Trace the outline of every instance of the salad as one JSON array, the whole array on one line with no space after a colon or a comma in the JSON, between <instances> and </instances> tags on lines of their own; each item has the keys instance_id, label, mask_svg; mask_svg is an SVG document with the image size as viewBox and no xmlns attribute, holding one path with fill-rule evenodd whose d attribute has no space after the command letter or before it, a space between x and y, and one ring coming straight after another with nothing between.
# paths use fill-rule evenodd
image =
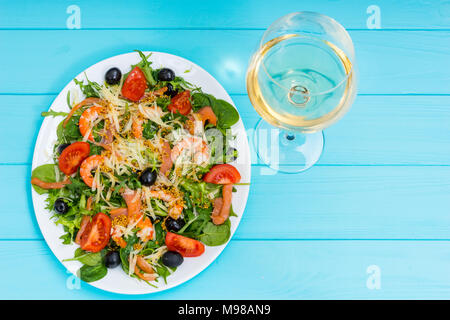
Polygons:
<instances>
[{"instance_id":1,"label":"salad","mask_svg":"<svg viewBox=\"0 0 450 320\"><path fill-rule=\"evenodd\" d=\"M82 263L77 275L86 282L96 281L106 276L109 269L121 266L125 274L155 286L156 281L164 280L182 264L185 258L191 259L203 255L206 246L218 246L226 243L230 237L230 217L236 216L232 208L232 195L241 179L239 171L231 164L238 156L237 150L230 146L234 138L230 129L239 119L239 114L231 104L204 92L168 68L153 69L148 56L137 50L142 60L126 74L116 67L109 69L102 84L85 79L73 79L85 97L72 100L70 90L67 96L68 112L43 111L43 116L62 117L56 130L57 138L53 150L53 162L36 167L32 173L31 185L38 194L47 194L46 207L51 213L50 218L65 231L60 238L63 244L79 244L73 255L63 261L78 261Z\"/></svg>"}]
</instances>

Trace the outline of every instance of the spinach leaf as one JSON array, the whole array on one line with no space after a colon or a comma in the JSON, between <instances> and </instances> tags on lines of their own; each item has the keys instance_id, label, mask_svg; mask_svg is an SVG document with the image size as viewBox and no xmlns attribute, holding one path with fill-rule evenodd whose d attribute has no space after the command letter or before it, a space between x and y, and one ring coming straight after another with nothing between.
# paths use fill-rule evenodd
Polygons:
<instances>
[{"instance_id":1,"label":"spinach leaf","mask_svg":"<svg viewBox=\"0 0 450 320\"><path fill-rule=\"evenodd\" d=\"M54 164L45 164L35 168L32 172L31 178L37 178L43 181L48 182L55 182L56 180L56 176L55 169L57 169L56 165ZM48 190L39 187L35 185L31 185L37 193L40 194L48 193Z\"/></svg>"},{"instance_id":2,"label":"spinach leaf","mask_svg":"<svg viewBox=\"0 0 450 320\"><path fill-rule=\"evenodd\" d=\"M231 224L229 220L221 225L216 225L209 221L204 227L201 235L197 238L206 245L211 246L218 246L223 244L227 242L231 234L230 230Z\"/></svg>"},{"instance_id":3,"label":"spinach leaf","mask_svg":"<svg viewBox=\"0 0 450 320\"><path fill-rule=\"evenodd\" d=\"M224 129L228 129L229 128L233 125L238 122L239 119L239 115L236 109L229 103L223 100L219 99L217 99L214 104L214 105L211 106L214 112L218 118L218 126Z\"/></svg>"},{"instance_id":4,"label":"spinach leaf","mask_svg":"<svg viewBox=\"0 0 450 320\"><path fill-rule=\"evenodd\" d=\"M58 125L57 129L57 133L58 141L62 143L69 143L76 140L80 140L82 137L81 133L79 132L78 123L80 118L80 114L76 116L72 116L65 127L63 125L64 120Z\"/></svg>"},{"instance_id":5,"label":"spinach leaf","mask_svg":"<svg viewBox=\"0 0 450 320\"><path fill-rule=\"evenodd\" d=\"M119 254L121 261L121 265L124 272L128 275L129 271L129 253L127 249L126 248L122 248L119 250Z\"/></svg>"},{"instance_id":6,"label":"spinach leaf","mask_svg":"<svg viewBox=\"0 0 450 320\"><path fill-rule=\"evenodd\" d=\"M103 264L99 264L94 266L84 265L78 271L80 279L86 282L93 282L102 279L107 273L107 268Z\"/></svg>"},{"instance_id":7,"label":"spinach leaf","mask_svg":"<svg viewBox=\"0 0 450 320\"><path fill-rule=\"evenodd\" d=\"M207 223L211 221L210 215L211 217L212 207L206 208L197 207L195 210L195 214L189 210L185 212L187 218L187 222L185 226L177 233L184 236L192 238L198 239Z\"/></svg>"},{"instance_id":8,"label":"spinach leaf","mask_svg":"<svg viewBox=\"0 0 450 320\"><path fill-rule=\"evenodd\" d=\"M90 266L94 266L98 265L102 263L102 257L101 252L91 253L93 252L86 252L80 248L77 248L74 255L74 258L70 259L66 259L62 261L78 261L86 265Z\"/></svg>"},{"instance_id":9,"label":"spinach leaf","mask_svg":"<svg viewBox=\"0 0 450 320\"><path fill-rule=\"evenodd\" d=\"M199 92L191 95L192 105L192 106L195 112L196 111L201 108L205 106L213 106L211 105L215 103L215 97L209 94Z\"/></svg>"}]
</instances>

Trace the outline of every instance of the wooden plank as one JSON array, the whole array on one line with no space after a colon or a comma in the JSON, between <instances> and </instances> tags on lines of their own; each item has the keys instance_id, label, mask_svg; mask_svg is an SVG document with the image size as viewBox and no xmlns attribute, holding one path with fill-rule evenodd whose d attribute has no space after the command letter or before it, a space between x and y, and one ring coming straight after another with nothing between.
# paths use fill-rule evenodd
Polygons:
<instances>
[{"instance_id":1,"label":"wooden plank","mask_svg":"<svg viewBox=\"0 0 450 320\"><path fill-rule=\"evenodd\" d=\"M84 0L75 2L67 0L55 3L50 1L28 2L13 2L1 0L0 28L43 28L47 29L66 28L66 21L70 15L66 11L69 6L75 4L79 6L81 13L81 28L97 29L110 28L117 29L132 28L266 28L275 20L288 13L298 11L315 11L331 16L348 28L367 28L367 21L372 12L370 6L375 5L380 8L381 28L386 29L394 28L435 29L449 28L450 24L449 16L450 8L447 1L417 1L413 2L405 0L396 1L380 0L375 2L367 0L335 1L331 0L321 1L306 1L294 2L287 0L274 1L266 0L261 1L251 0L245 2L237 0L208 2L196 0L187 2L182 0L162 1L154 1L134 0L126 1L114 0L106 2L95 2Z\"/></svg>"},{"instance_id":2,"label":"wooden plank","mask_svg":"<svg viewBox=\"0 0 450 320\"><path fill-rule=\"evenodd\" d=\"M104 292L82 282L77 288L77 282L55 258L43 241L2 241L0 245L0 255L5 258L0 260L0 269L9 276L1 278L0 298L5 299L181 299L244 299L256 299L450 299L450 257L448 253L450 246L449 241L247 241L232 241L217 260L195 278L182 285L164 292L153 294L128 296ZM367 268L374 265L380 269L380 289L369 289L366 284L373 271L367 274Z\"/></svg>"},{"instance_id":3,"label":"wooden plank","mask_svg":"<svg viewBox=\"0 0 450 320\"><path fill-rule=\"evenodd\" d=\"M2 30L0 34L0 50L2 57L0 68L7 76L0 79L0 93L57 93L75 76L89 66L108 57L138 48L172 53L189 59L205 68L222 84L229 93L238 94L246 94L245 75L249 59L262 33L261 30L66 30L50 31L46 30ZM450 94L449 80L450 58L450 31L425 32L421 31L388 31L384 32L352 31L351 35L354 41L358 58L360 74L359 93L366 94L404 94L408 93L421 94Z\"/></svg>"},{"instance_id":4,"label":"wooden plank","mask_svg":"<svg viewBox=\"0 0 450 320\"><path fill-rule=\"evenodd\" d=\"M391 166L317 166L300 175L289 175L283 174L269 175L260 171L261 167L253 167L250 194L244 216L235 236L236 239L449 239L450 212L450 166L425 167ZM0 175L2 179L0 186L0 194L16 196L1 199L1 209L0 239L41 239L41 235L36 224L31 199L30 182L30 166L0 166Z\"/></svg>"},{"instance_id":5,"label":"wooden plank","mask_svg":"<svg viewBox=\"0 0 450 320\"><path fill-rule=\"evenodd\" d=\"M450 142L450 115L449 111L450 96L364 96L358 96L353 107L345 117L326 131L326 145L319 165L365 165L369 164L380 165L443 165L450 164L450 154L447 149ZM0 122L0 164L31 164L35 140L42 121L40 113L47 110L54 99L55 95L0 95L0 102L3 112ZM240 112L249 135L249 141L252 142L252 131L259 118L250 103L247 96L235 95L232 98ZM252 161L257 164L257 157L253 155Z\"/></svg>"}]
</instances>

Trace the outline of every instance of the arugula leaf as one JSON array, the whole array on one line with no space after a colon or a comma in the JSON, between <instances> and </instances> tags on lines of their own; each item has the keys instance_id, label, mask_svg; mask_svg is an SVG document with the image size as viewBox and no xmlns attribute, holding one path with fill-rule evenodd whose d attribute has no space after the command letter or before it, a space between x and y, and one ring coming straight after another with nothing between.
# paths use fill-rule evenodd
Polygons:
<instances>
[{"instance_id":1,"label":"arugula leaf","mask_svg":"<svg viewBox=\"0 0 450 320\"><path fill-rule=\"evenodd\" d=\"M74 258L62 260L65 261L78 261L85 265L91 266L95 266L101 264L102 262L102 256L101 252L91 253L93 252L86 252L80 248L77 248L74 255Z\"/></svg>"},{"instance_id":2,"label":"arugula leaf","mask_svg":"<svg viewBox=\"0 0 450 320\"><path fill-rule=\"evenodd\" d=\"M199 182L192 180L188 179L184 179L180 182L180 186L188 193L193 204L202 207L209 207L211 201L209 197L210 194L217 195L220 193L222 186L218 184L213 184L205 182Z\"/></svg>"},{"instance_id":3,"label":"arugula leaf","mask_svg":"<svg viewBox=\"0 0 450 320\"><path fill-rule=\"evenodd\" d=\"M48 182L56 182L56 176L55 169L57 169L56 165L54 164L45 164L35 168L32 172L31 178L37 178L43 181ZM35 185L31 185L37 193L40 194L48 193L49 191Z\"/></svg>"},{"instance_id":4,"label":"arugula leaf","mask_svg":"<svg viewBox=\"0 0 450 320\"><path fill-rule=\"evenodd\" d=\"M138 64L134 65L133 64L131 69L132 69L137 66L141 69L144 74L146 78L148 83L152 86L156 85L156 81L153 76L153 69L149 66L153 63L150 61L148 61L148 57L149 58L151 54L147 56L146 56L139 50L133 50L135 51L139 54L142 60ZM127 73L124 78L125 80L128 75Z\"/></svg>"},{"instance_id":5,"label":"arugula leaf","mask_svg":"<svg viewBox=\"0 0 450 320\"><path fill-rule=\"evenodd\" d=\"M228 218L226 222L220 225L215 225L214 223L210 222L207 223L202 230L202 235L198 236L198 240L209 246L217 246L221 245L225 243L229 240L231 234L230 230L231 224Z\"/></svg>"},{"instance_id":6,"label":"arugula leaf","mask_svg":"<svg viewBox=\"0 0 450 320\"><path fill-rule=\"evenodd\" d=\"M87 84L84 84L84 81L80 81L75 78L74 81L80 88L83 93L86 97L87 98L91 97L95 97L99 98L100 96L98 92L102 89L101 88L99 84L95 82L90 81L85 73L85 77L87 81Z\"/></svg>"},{"instance_id":7,"label":"arugula leaf","mask_svg":"<svg viewBox=\"0 0 450 320\"><path fill-rule=\"evenodd\" d=\"M146 139L152 139L157 132L158 130L158 125L152 121L150 120L148 120L144 126L143 131L143 137Z\"/></svg>"},{"instance_id":8,"label":"arugula leaf","mask_svg":"<svg viewBox=\"0 0 450 320\"><path fill-rule=\"evenodd\" d=\"M58 238L62 240L63 240L63 244L67 245L72 243L72 235L69 233L71 232L67 232L64 234ZM65 230L66 231L66 228L64 228Z\"/></svg>"},{"instance_id":9,"label":"arugula leaf","mask_svg":"<svg viewBox=\"0 0 450 320\"><path fill-rule=\"evenodd\" d=\"M54 116L52 117L61 116L66 116L69 114L66 112L60 112L54 111L50 109L51 110L47 112L43 112L42 111L41 116L45 117L48 116Z\"/></svg>"},{"instance_id":10,"label":"arugula leaf","mask_svg":"<svg viewBox=\"0 0 450 320\"><path fill-rule=\"evenodd\" d=\"M99 264L94 266L84 265L80 268L78 272L80 279L86 282L93 282L102 279L107 274L107 270L106 266L102 264Z\"/></svg>"},{"instance_id":11,"label":"arugula leaf","mask_svg":"<svg viewBox=\"0 0 450 320\"><path fill-rule=\"evenodd\" d=\"M57 214L53 216L56 218L55 223L57 225L63 225L65 230L68 234L65 239L66 243L64 244L71 244L72 240L76 235L77 231L80 227L83 215L79 209L74 207L70 207L69 211L64 215L59 215ZM69 239L69 234L70 236L70 242Z\"/></svg>"},{"instance_id":12,"label":"arugula leaf","mask_svg":"<svg viewBox=\"0 0 450 320\"><path fill-rule=\"evenodd\" d=\"M69 109L73 109L72 108L70 97L70 90L67 92L66 101L69 108Z\"/></svg>"},{"instance_id":13,"label":"arugula leaf","mask_svg":"<svg viewBox=\"0 0 450 320\"><path fill-rule=\"evenodd\" d=\"M167 284L167 278L174 270L171 272L169 268L165 266L161 263L160 264L155 266L156 270L156 273L164 279L165 284ZM176 269L175 267L174 269Z\"/></svg>"}]
</instances>

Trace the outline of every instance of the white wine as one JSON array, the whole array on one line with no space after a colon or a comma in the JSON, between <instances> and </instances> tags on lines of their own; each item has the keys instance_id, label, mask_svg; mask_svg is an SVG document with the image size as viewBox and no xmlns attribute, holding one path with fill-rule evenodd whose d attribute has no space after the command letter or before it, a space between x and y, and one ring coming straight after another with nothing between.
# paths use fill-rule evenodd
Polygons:
<instances>
[{"instance_id":1,"label":"white wine","mask_svg":"<svg viewBox=\"0 0 450 320\"><path fill-rule=\"evenodd\" d=\"M268 122L273 125L284 129L308 133L321 130L339 119L351 105L356 93L356 79L351 61L342 50L328 41L296 34L286 34L269 41L258 50L251 60L247 75L247 86L248 94L252 104L258 113Z\"/></svg>"}]
</instances>

